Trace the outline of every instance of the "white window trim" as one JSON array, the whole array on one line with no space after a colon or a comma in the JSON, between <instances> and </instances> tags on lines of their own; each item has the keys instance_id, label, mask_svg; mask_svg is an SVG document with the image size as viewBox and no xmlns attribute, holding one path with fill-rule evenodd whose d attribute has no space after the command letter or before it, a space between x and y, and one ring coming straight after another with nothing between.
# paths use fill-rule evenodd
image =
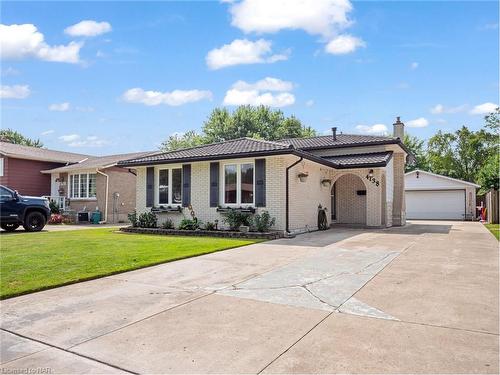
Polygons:
<instances>
[{"instance_id":1,"label":"white window trim","mask_svg":"<svg viewBox=\"0 0 500 375\"><path fill-rule=\"evenodd\" d=\"M0 157L0 177L3 177L4 175L4 158L2 157Z\"/></svg>"},{"instance_id":2,"label":"white window trim","mask_svg":"<svg viewBox=\"0 0 500 375\"><path fill-rule=\"evenodd\" d=\"M245 161L229 162L221 163L221 169L222 183L220 191L221 193L220 201L224 206L231 207L255 207L255 192L256 188L255 173L255 160L249 160ZM253 168L253 201L250 203L241 203L241 166L245 164L252 164ZM236 165L236 203L225 203L225 167L228 165Z\"/></svg>"},{"instance_id":3,"label":"white window trim","mask_svg":"<svg viewBox=\"0 0 500 375\"><path fill-rule=\"evenodd\" d=\"M182 206L183 184L183 178L182 165L166 165L155 168L154 184L155 190L155 199L154 206L168 206L177 207ZM172 171L175 169L181 169L181 203L171 203L172 197L172 186L173 188ZM159 178L160 170L168 170L168 203L160 203L159 200L160 193L159 190Z\"/></svg>"},{"instance_id":4,"label":"white window trim","mask_svg":"<svg viewBox=\"0 0 500 375\"><path fill-rule=\"evenodd\" d=\"M97 173L93 172L85 172L83 173L72 173L68 175L68 182L67 197L72 200L97 200ZM87 197L72 197L73 189L74 185L72 181L71 177L77 175L79 176L79 181L78 186L80 190L80 177L82 175L86 175L87 177L86 182L87 180ZM88 195L90 191L90 175L95 173L96 177L95 181L96 185L96 196L90 196ZM80 195L80 191L79 189L79 193Z\"/></svg>"}]
</instances>

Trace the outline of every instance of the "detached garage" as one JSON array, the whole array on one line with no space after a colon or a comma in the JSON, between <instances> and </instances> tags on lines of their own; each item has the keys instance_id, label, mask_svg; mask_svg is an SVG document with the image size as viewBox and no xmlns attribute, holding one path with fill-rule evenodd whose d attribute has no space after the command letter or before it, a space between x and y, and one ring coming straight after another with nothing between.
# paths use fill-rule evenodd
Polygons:
<instances>
[{"instance_id":1,"label":"detached garage","mask_svg":"<svg viewBox=\"0 0 500 375\"><path fill-rule=\"evenodd\" d=\"M420 170L415 170L405 174L406 219L461 220L475 218L476 200L476 190L480 186L472 183Z\"/></svg>"}]
</instances>

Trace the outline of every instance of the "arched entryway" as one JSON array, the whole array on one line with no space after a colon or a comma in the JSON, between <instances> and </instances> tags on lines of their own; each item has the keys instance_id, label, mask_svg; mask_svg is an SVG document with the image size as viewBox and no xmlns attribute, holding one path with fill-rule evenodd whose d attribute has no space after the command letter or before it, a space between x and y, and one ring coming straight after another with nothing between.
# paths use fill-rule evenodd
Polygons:
<instances>
[{"instance_id":1,"label":"arched entryway","mask_svg":"<svg viewBox=\"0 0 500 375\"><path fill-rule=\"evenodd\" d=\"M367 195L366 186L361 177L351 173L340 175L337 179L334 179L331 192L331 210L332 222L344 224L361 224L366 225L367 199Z\"/></svg>"}]
</instances>

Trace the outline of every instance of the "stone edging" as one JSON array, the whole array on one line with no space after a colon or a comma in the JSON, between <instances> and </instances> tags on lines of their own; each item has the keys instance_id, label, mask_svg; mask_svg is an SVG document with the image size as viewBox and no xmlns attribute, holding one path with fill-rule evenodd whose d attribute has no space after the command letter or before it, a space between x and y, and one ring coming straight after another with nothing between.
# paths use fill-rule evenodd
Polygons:
<instances>
[{"instance_id":1,"label":"stone edging","mask_svg":"<svg viewBox=\"0 0 500 375\"><path fill-rule=\"evenodd\" d=\"M120 228L120 231L128 233L150 234L165 235L192 236L220 237L227 238L237 238L260 239L267 239L269 240L283 237L283 233L279 232L268 232L264 233L258 232L246 232L248 233L233 231L222 231L190 230L165 229L159 228L139 228L130 226Z\"/></svg>"}]
</instances>

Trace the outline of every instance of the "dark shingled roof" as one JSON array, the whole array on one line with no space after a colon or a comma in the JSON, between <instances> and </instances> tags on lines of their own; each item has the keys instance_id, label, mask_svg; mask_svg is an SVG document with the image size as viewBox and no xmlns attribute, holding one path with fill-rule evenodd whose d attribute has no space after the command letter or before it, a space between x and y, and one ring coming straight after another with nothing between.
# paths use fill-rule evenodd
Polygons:
<instances>
[{"instance_id":1,"label":"dark shingled roof","mask_svg":"<svg viewBox=\"0 0 500 375\"><path fill-rule=\"evenodd\" d=\"M181 162L187 162L247 157L252 157L282 154L294 154L330 166L335 166L335 162L311 154L307 151L318 149L339 148L353 146L396 144L403 148L407 153L412 155L401 142L399 138L375 136L338 134L335 141L331 135L308 138L285 139L278 141L268 141L249 138L243 138L167 152L160 152L156 154L119 161L118 166L134 166Z\"/></svg>"},{"instance_id":2,"label":"dark shingled roof","mask_svg":"<svg viewBox=\"0 0 500 375\"><path fill-rule=\"evenodd\" d=\"M247 138L240 138L234 140L182 149L133 159L125 160L118 163L120 165L140 165L153 164L161 162L190 161L211 160L216 156L221 159L225 157L235 157L247 155L250 156L257 156L260 154L287 153L293 148L288 144L278 142L266 141Z\"/></svg>"},{"instance_id":3,"label":"dark shingled roof","mask_svg":"<svg viewBox=\"0 0 500 375\"><path fill-rule=\"evenodd\" d=\"M362 154L347 155L325 156L321 157L327 160L338 166L338 168L350 168L362 166L365 167L375 167L386 166L392 156L392 151L385 152L370 153Z\"/></svg>"},{"instance_id":4,"label":"dark shingled roof","mask_svg":"<svg viewBox=\"0 0 500 375\"><path fill-rule=\"evenodd\" d=\"M336 148L352 146L384 144L399 143L399 138L379 136L344 134L337 134L335 141L333 136L329 135L307 138L293 138L280 140L279 142L291 144L298 149L311 150L325 148Z\"/></svg>"}]
</instances>

